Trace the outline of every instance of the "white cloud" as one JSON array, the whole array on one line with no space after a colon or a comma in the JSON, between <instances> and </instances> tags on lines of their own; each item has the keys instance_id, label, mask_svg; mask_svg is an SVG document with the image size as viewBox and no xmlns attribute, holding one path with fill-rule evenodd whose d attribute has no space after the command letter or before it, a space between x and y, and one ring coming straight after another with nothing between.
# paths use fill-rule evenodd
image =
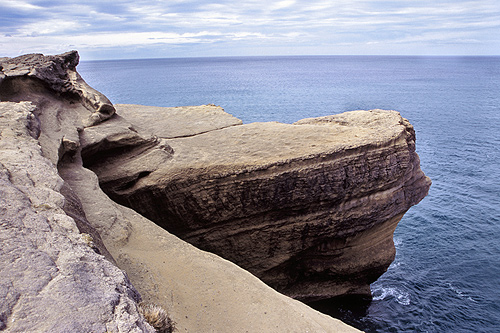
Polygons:
<instances>
[{"instance_id":1,"label":"white cloud","mask_svg":"<svg viewBox=\"0 0 500 333\"><path fill-rule=\"evenodd\" d=\"M284 0L275 3L271 3L270 5L270 9L273 10L278 10L282 9L287 8L295 4L297 2L294 0Z\"/></svg>"},{"instance_id":2,"label":"white cloud","mask_svg":"<svg viewBox=\"0 0 500 333\"><path fill-rule=\"evenodd\" d=\"M0 42L0 48L14 50L18 47L27 53L49 50L51 45L54 45L55 53L61 52L73 48L91 49L106 48L118 48L137 46L143 46L159 44L175 44L212 43L220 41L252 39L258 39L279 38L282 36L269 36L259 33L250 32L224 33L217 31L203 31L195 33L182 33L156 32L126 32L91 34L81 34L62 36L20 36L3 38ZM7 42L5 45L3 41Z\"/></svg>"},{"instance_id":3,"label":"white cloud","mask_svg":"<svg viewBox=\"0 0 500 333\"><path fill-rule=\"evenodd\" d=\"M2 5L7 7L9 8L26 11L39 10L43 9L42 8L42 7L35 5L32 4L28 2L19 0L2 0Z\"/></svg>"},{"instance_id":4,"label":"white cloud","mask_svg":"<svg viewBox=\"0 0 500 333\"><path fill-rule=\"evenodd\" d=\"M111 23L112 22L125 22L127 18L121 17L122 16L112 14L99 12L94 10L89 10L88 15L91 19L92 20L101 22L103 21Z\"/></svg>"},{"instance_id":5,"label":"white cloud","mask_svg":"<svg viewBox=\"0 0 500 333\"><path fill-rule=\"evenodd\" d=\"M33 36L44 35L59 34L77 31L85 28L89 25L84 26L80 23L73 21L61 19L49 19L51 20L33 22L20 27L17 31L19 35L24 36Z\"/></svg>"},{"instance_id":6,"label":"white cloud","mask_svg":"<svg viewBox=\"0 0 500 333\"><path fill-rule=\"evenodd\" d=\"M404 44L415 43L421 43L440 44L471 43L475 44L481 42L473 37L473 34L469 33L455 32L445 32L447 33L439 32L428 32L419 35L413 36L408 36L400 39L396 39L391 42L396 43Z\"/></svg>"}]
</instances>

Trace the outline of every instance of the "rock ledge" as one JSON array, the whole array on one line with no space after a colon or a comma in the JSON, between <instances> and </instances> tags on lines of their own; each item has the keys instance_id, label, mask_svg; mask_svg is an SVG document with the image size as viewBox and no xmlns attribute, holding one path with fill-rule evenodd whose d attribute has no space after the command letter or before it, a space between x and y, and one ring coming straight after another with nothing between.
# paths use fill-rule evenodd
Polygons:
<instances>
[{"instance_id":1,"label":"rock ledge","mask_svg":"<svg viewBox=\"0 0 500 333\"><path fill-rule=\"evenodd\" d=\"M372 110L348 112L338 115L300 121L294 124L260 123L222 127L206 132L200 131L179 137L151 128L151 132L169 148L168 153L152 149L132 152L126 157L109 153L99 159L89 158L88 166L98 175L103 190L114 200L135 210L169 231L200 248L217 254L248 270L279 291L299 300L312 301L348 294L370 295L369 285L384 273L394 258L393 231L404 213L427 194L431 182L420 169L418 156L415 152L415 132L409 122L394 111ZM141 105L137 110L142 123L155 123L156 128L162 128L162 121L169 123L169 112L175 113L175 109L164 107L161 119ZM185 128L205 112L193 109L175 123L180 128ZM131 106L116 105L117 113L124 107L130 121L135 122ZM92 142L90 138L83 145L83 150ZM92 129L98 132L102 124Z\"/></svg>"}]
</instances>

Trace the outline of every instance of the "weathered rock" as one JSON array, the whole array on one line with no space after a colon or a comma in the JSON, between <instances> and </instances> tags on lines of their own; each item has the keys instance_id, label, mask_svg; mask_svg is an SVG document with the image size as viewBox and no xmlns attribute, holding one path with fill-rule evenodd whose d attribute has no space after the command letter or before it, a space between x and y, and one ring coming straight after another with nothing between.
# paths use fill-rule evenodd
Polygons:
<instances>
[{"instance_id":1,"label":"weathered rock","mask_svg":"<svg viewBox=\"0 0 500 333\"><path fill-rule=\"evenodd\" d=\"M0 77L0 137L0 222L0 300L0 329L15 332L30 331L71 332L105 332L152 331L136 309L139 296L123 272L110 262L115 261L120 268L125 269L144 300L154 302L167 308L179 331L200 332L234 332L241 331L264 332L352 332L356 330L303 304L274 291L254 276L235 265L215 255L201 251L175 237L140 215L111 201L100 189L96 175L82 166L82 146L86 147L86 160L96 166L104 156L119 156L138 169L137 156L154 169L170 160L175 153L164 140L138 130L125 119L115 114L98 127L83 127L89 116L87 96L93 92L67 94L53 87L50 75L33 78L37 70L31 69L8 78ZM74 67L66 65L67 55L45 57L46 61L55 66L51 71L61 77L74 75ZM81 88L79 81L69 80L67 91ZM128 179L131 185L148 174L139 172L137 179ZM9 59L9 71L14 72L15 62ZM34 68L46 68L46 63L41 60ZM108 249L114 258L105 259ZM5 100L30 102L12 103ZM90 237L79 232L92 233Z\"/></svg>"},{"instance_id":2,"label":"weathered rock","mask_svg":"<svg viewBox=\"0 0 500 333\"><path fill-rule=\"evenodd\" d=\"M33 123L35 106L28 102L15 103L0 102L0 111L0 300L0 329L12 332L97 332L111 331L120 332L155 332L139 314L136 304L140 297L123 272L99 254L91 236L82 234L74 220L65 213L65 198L61 193L64 183L55 166L43 156L35 135L38 131ZM86 231L92 233L90 226Z\"/></svg>"},{"instance_id":3,"label":"weathered rock","mask_svg":"<svg viewBox=\"0 0 500 333\"><path fill-rule=\"evenodd\" d=\"M241 120L225 112L220 106L210 105L177 107L171 108L121 104L114 105L119 109L119 114L146 132L162 138L175 138L191 136L215 130L242 124Z\"/></svg>"},{"instance_id":4,"label":"weathered rock","mask_svg":"<svg viewBox=\"0 0 500 333\"><path fill-rule=\"evenodd\" d=\"M179 239L132 210L112 202L99 188L98 180L95 174L75 163L60 165L60 174L78 194L89 220L102 234L108 248L115 258L119 266L125 270L145 301L161 305L167 309L179 332L340 332L359 332L337 320L320 313L301 303L277 292L266 285L256 277L230 262L210 253L202 251Z\"/></svg>"},{"instance_id":5,"label":"weathered rock","mask_svg":"<svg viewBox=\"0 0 500 333\"><path fill-rule=\"evenodd\" d=\"M84 122L84 126L91 126L109 118L116 112L112 104L105 96L88 85L81 77L76 70L79 60L79 54L75 50L56 56L45 56L41 54L30 54L10 59L4 60L0 63L3 76L0 76L0 86L2 86L2 95L0 95L0 100L8 100L15 101L15 96L19 90L18 85L30 84L35 91L39 86L35 84L25 83L26 79L37 80L45 87L59 95L63 95L73 98L77 98L88 110L92 112ZM26 95L29 91L28 89L23 89Z\"/></svg>"},{"instance_id":6,"label":"weathered rock","mask_svg":"<svg viewBox=\"0 0 500 333\"><path fill-rule=\"evenodd\" d=\"M415 151L415 134L412 126L395 111L372 110L350 112L340 115L301 121L293 125L274 123L258 123L224 128L190 136L164 140L174 153L167 160L150 165L145 153L121 159L110 154L88 166L97 173L102 187L114 200L135 210L188 242L235 262L281 292L298 299L310 301L348 294L370 294L369 286L386 270L394 258L393 231L404 213L427 194L431 182L420 170L418 157ZM150 129L157 136L169 134L158 131L162 119L140 107L142 124L149 114L156 127ZM183 117L184 124L191 124L200 114L194 110ZM175 126L184 127L179 119ZM127 106L130 119L131 107Z\"/></svg>"}]
</instances>

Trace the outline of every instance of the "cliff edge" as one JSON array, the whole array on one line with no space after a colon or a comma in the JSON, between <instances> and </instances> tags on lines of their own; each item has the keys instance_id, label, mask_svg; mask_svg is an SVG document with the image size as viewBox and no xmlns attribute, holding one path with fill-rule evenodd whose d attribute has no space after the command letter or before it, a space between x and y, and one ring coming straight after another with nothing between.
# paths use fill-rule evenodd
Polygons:
<instances>
[{"instance_id":1,"label":"cliff edge","mask_svg":"<svg viewBox=\"0 0 500 333\"><path fill-rule=\"evenodd\" d=\"M146 179L181 154L182 150L167 139L115 113L115 108L106 97L88 86L76 71L79 55L73 51L58 56L28 55L0 61L0 208L1 212L0 235L0 297L4 300L0 305L0 329L12 332L38 331L57 332L77 331L150 332L154 331L141 314L137 304L142 300L163 306L175 322L178 331L201 332L352 332L356 330L270 288L253 275L219 256L202 251L183 241L134 211L111 200L101 189L99 184L114 184L132 194L140 181ZM187 139L239 126L239 121L226 114L220 118L220 110L212 106L200 107L216 114L207 118L212 124L180 136ZM110 168L102 168L106 161L115 167L116 177ZM179 196L184 196L187 190L179 187ZM102 172L101 179L89 168ZM172 113L185 112L181 108Z\"/></svg>"},{"instance_id":2,"label":"cliff edge","mask_svg":"<svg viewBox=\"0 0 500 333\"><path fill-rule=\"evenodd\" d=\"M145 145L129 147L126 154L103 146L96 133L110 133L106 137L122 137L125 132L118 133L118 119L97 126L82 136L82 154L85 166L97 173L102 188L112 199L135 210L160 226L201 249L220 255L252 273L277 290L296 299L309 302L350 294L370 296L370 284L386 271L395 256L393 232L405 212L420 201L428 192L430 181L421 170L418 156L415 151L415 133L412 125L397 112L382 110L356 111L320 118L302 120L294 124L268 123L241 124L221 110L216 115L214 107L184 109L181 117L176 117L179 109L124 105L115 105L118 112L140 132L153 134L159 143L149 148ZM211 130L193 128L195 120L210 113L222 123Z\"/></svg>"}]
</instances>

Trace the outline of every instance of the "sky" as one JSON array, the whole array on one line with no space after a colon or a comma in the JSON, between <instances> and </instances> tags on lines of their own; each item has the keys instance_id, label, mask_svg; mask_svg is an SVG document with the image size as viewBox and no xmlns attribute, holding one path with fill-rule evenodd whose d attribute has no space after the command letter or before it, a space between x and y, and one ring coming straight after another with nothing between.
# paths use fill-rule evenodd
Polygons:
<instances>
[{"instance_id":1,"label":"sky","mask_svg":"<svg viewBox=\"0 0 500 333\"><path fill-rule=\"evenodd\" d=\"M57 54L76 49L84 60L220 56L291 55L500 55L500 0L389 0L383 1L361 0L240 0L205 1L197 0L115 0L111 1L37 0L0 0L0 56L12 57L28 53Z\"/></svg>"}]
</instances>

